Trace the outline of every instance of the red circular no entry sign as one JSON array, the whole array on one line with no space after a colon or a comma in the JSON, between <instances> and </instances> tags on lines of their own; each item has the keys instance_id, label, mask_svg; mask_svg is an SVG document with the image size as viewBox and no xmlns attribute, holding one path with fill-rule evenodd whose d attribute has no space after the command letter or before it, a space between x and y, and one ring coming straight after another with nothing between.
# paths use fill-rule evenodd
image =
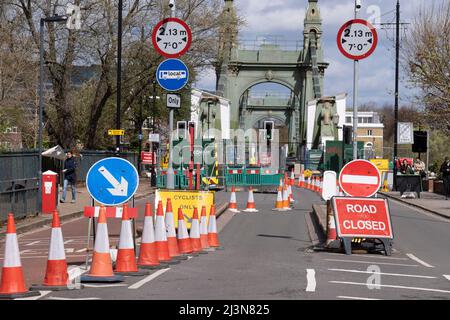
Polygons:
<instances>
[{"instance_id":1,"label":"red circular no entry sign","mask_svg":"<svg viewBox=\"0 0 450 320\"><path fill-rule=\"evenodd\" d=\"M381 185L381 177L378 168L370 162L366 160L353 160L345 165L342 169L339 175L339 183L344 192L349 195L355 197L371 197L378 191Z\"/></svg>"},{"instance_id":2,"label":"red circular no entry sign","mask_svg":"<svg viewBox=\"0 0 450 320\"><path fill-rule=\"evenodd\" d=\"M360 60L366 58L372 54L377 46L378 38L375 27L365 20L361 19L354 19L345 23L340 29L337 36L337 44L341 53L348 58L354 60Z\"/></svg>"}]
</instances>

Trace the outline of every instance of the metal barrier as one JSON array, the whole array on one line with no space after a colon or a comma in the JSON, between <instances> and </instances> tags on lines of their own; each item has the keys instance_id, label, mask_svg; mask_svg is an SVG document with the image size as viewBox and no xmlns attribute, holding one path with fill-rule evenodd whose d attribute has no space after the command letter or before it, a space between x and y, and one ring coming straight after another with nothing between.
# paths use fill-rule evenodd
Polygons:
<instances>
[{"instance_id":1,"label":"metal barrier","mask_svg":"<svg viewBox=\"0 0 450 320\"><path fill-rule=\"evenodd\" d=\"M177 189L188 189L189 187L189 180L187 174L187 169L181 170L178 169L174 170L174 188ZM157 171L157 187L160 188L166 188L167 184L167 171L166 169L162 169ZM195 186L196 176L196 171L194 168L193 175L193 183ZM201 177L200 181L202 181L202 179L205 175L205 171L203 168L200 172ZM204 183L202 182L201 183L201 187L204 187Z\"/></svg>"},{"instance_id":2,"label":"metal barrier","mask_svg":"<svg viewBox=\"0 0 450 320\"><path fill-rule=\"evenodd\" d=\"M278 185L280 180L283 176L283 170L279 170L267 169L259 167L253 167L249 168L241 167L225 167L225 181L226 185L235 186L245 186L249 185L256 186L263 186Z\"/></svg>"},{"instance_id":3,"label":"metal barrier","mask_svg":"<svg viewBox=\"0 0 450 320\"><path fill-rule=\"evenodd\" d=\"M0 221L6 221L8 213L12 212L16 218L24 217L39 211L38 204L38 185L39 181L38 178L32 178L28 179L21 179L5 181L0 181Z\"/></svg>"}]
</instances>

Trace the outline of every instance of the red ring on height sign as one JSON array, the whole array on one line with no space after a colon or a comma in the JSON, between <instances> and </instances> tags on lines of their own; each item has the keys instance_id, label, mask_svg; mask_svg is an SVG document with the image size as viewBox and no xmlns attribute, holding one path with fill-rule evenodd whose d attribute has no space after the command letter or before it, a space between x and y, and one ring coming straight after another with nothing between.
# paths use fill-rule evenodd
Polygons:
<instances>
[{"instance_id":1,"label":"red ring on height sign","mask_svg":"<svg viewBox=\"0 0 450 320\"><path fill-rule=\"evenodd\" d=\"M191 45L192 39L192 33L188 25L182 20L178 18L166 18L157 23L152 32L152 41L153 45L157 52L167 58L177 58L185 54L189 49ZM157 32L162 25L167 23L169 22L175 22L180 24L183 26L187 33L187 43L184 49L178 53L174 54L169 54L160 49L156 40L157 36Z\"/></svg>"},{"instance_id":2,"label":"red ring on height sign","mask_svg":"<svg viewBox=\"0 0 450 320\"><path fill-rule=\"evenodd\" d=\"M375 27L367 21L362 19L355 19L347 21L340 29L337 35L337 43L339 51L345 56L350 59L355 60L359 60L364 59L368 57L373 53L376 48L378 40L378 37L377 32ZM350 54L344 49L340 40L342 34L347 27L353 24L362 24L368 26L371 31L373 35L373 44L371 48L368 52L364 54L359 56Z\"/></svg>"}]
</instances>

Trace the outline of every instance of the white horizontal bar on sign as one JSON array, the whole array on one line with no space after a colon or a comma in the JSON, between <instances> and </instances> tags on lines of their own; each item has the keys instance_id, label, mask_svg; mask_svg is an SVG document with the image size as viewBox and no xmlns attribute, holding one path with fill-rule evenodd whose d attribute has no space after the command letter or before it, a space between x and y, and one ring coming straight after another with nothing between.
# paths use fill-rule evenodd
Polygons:
<instances>
[{"instance_id":1,"label":"white horizontal bar on sign","mask_svg":"<svg viewBox=\"0 0 450 320\"><path fill-rule=\"evenodd\" d=\"M342 177L342 182L345 183L365 184L376 185L378 184L378 177L368 176L358 175L354 175L344 174Z\"/></svg>"}]
</instances>

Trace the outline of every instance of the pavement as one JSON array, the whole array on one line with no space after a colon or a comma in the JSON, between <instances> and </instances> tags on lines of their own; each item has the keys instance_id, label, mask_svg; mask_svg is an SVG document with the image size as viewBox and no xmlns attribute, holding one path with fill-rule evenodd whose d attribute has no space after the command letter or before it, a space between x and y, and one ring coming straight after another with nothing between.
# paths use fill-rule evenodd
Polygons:
<instances>
[{"instance_id":1,"label":"pavement","mask_svg":"<svg viewBox=\"0 0 450 320\"><path fill-rule=\"evenodd\" d=\"M420 192L420 198L416 198L412 199L408 198L401 198L400 193L398 192L379 192L379 194L389 198L397 200L410 205L421 209L441 216L445 218L450 218L450 199L446 201L445 196L434 193L426 192Z\"/></svg>"}]
</instances>

